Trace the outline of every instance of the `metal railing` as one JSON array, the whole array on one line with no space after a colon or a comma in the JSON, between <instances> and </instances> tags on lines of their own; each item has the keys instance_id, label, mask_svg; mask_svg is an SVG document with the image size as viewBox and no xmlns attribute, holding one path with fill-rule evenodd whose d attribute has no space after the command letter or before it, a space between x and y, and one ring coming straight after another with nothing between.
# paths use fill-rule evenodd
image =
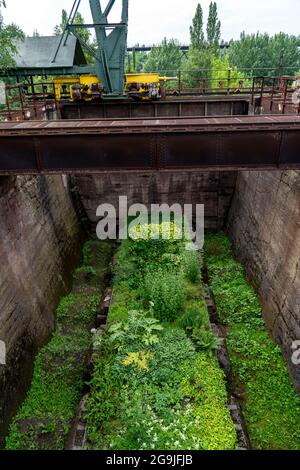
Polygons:
<instances>
[{"instance_id":1,"label":"metal railing","mask_svg":"<svg viewBox=\"0 0 300 470\"><path fill-rule=\"evenodd\" d=\"M255 69L229 69L214 70L206 69L187 71L174 71L166 70L160 72L166 76L176 76L170 82L166 82L166 96L203 96L246 95L255 109L262 107L267 111L285 114L300 114L300 76L286 76L269 74L276 69L267 68ZM50 115L59 109L59 100L56 95L56 88L54 82L40 82L34 83L33 78L30 83L23 83L15 85L7 85L5 90L6 100L6 108L0 112L0 120L22 120L49 119ZM68 84L64 83L65 90L60 89L61 99L70 99ZM298 67L290 67L291 72L298 70ZM261 70L264 74L252 74ZM299 95L299 101L295 98Z\"/></svg>"},{"instance_id":2,"label":"metal railing","mask_svg":"<svg viewBox=\"0 0 300 470\"><path fill-rule=\"evenodd\" d=\"M44 82L42 83L31 84L23 83L12 85L6 85L5 90L6 105L4 109L0 110L0 121L17 121L41 119L48 119L51 113L55 112L58 108L58 103L55 94L55 87L53 83L49 82Z\"/></svg>"}]
</instances>

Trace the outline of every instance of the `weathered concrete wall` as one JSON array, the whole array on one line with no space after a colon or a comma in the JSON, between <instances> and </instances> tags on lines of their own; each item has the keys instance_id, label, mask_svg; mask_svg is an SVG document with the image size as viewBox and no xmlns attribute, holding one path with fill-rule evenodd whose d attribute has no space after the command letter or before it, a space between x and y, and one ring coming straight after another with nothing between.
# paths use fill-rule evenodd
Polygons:
<instances>
[{"instance_id":1,"label":"weathered concrete wall","mask_svg":"<svg viewBox=\"0 0 300 470\"><path fill-rule=\"evenodd\" d=\"M33 358L38 348L46 341L53 330L55 321L54 314L60 296L67 291L71 270L80 255L81 236L77 218L69 192L60 176L53 177L36 177L0 178L0 340L5 342L7 351L6 365L0 365L0 444L7 427L8 423L23 398L31 379Z\"/></svg>"},{"instance_id":2,"label":"weathered concrete wall","mask_svg":"<svg viewBox=\"0 0 300 470\"><path fill-rule=\"evenodd\" d=\"M291 347L293 340L300 340L300 172L293 171L285 172L269 172L241 172L238 177L236 190L229 216L227 227L234 244L236 254L244 264L250 279L259 292L267 325L276 341L281 345L296 385L300 392L300 366L295 366L291 360L292 351Z\"/></svg>"},{"instance_id":3,"label":"weathered concrete wall","mask_svg":"<svg viewBox=\"0 0 300 470\"><path fill-rule=\"evenodd\" d=\"M146 205L167 203L168 204L178 203L183 204L205 204L205 216L206 228L210 230L219 230L223 228L232 199L236 180L236 172L202 172L189 172L157 173L150 174L136 173L99 175L77 176L76 181L82 201L89 218L95 225L97 221L96 210L99 204L108 203L118 207L118 196L128 196L128 204L141 203Z\"/></svg>"}]
</instances>

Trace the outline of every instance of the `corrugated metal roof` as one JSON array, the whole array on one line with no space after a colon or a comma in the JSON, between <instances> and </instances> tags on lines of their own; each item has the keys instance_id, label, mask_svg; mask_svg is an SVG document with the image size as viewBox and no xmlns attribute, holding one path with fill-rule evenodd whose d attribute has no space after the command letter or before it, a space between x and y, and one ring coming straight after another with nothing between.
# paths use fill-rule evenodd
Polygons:
<instances>
[{"instance_id":1,"label":"corrugated metal roof","mask_svg":"<svg viewBox=\"0 0 300 470\"><path fill-rule=\"evenodd\" d=\"M24 41L18 41L17 46L18 53L15 58L17 68L44 68L67 67L71 67L74 65L79 65L86 64L80 43L75 37L70 35L66 45L60 47L55 63L52 63L54 56L60 40L60 36L26 37ZM80 59L78 62L78 53Z\"/></svg>"}]
</instances>

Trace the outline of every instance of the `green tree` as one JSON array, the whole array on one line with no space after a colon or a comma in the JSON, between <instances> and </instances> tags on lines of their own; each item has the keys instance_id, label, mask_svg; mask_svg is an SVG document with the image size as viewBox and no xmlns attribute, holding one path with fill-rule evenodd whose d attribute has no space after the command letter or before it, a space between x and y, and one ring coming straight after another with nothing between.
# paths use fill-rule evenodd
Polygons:
<instances>
[{"instance_id":1,"label":"green tree","mask_svg":"<svg viewBox=\"0 0 300 470\"><path fill-rule=\"evenodd\" d=\"M14 56L17 51L16 41L24 38L24 34L18 26L14 24L5 25L3 19L1 12L1 7L4 6L5 8L5 4L4 0L0 0L0 69L2 72L8 69L13 67L15 65Z\"/></svg>"},{"instance_id":2,"label":"green tree","mask_svg":"<svg viewBox=\"0 0 300 470\"><path fill-rule=\"evenodd\" d=\"M215 2L211 2L209 8L209 13L207 25L207 42L211 45L215 46L219 46L219 44L221 37L221 23L219 19L218 18L217 3Z\"/></svg>"},{"instance_id":3,"label":"green tree","mask_svg":"<svg viewBox=\"0 0 300 470\"><path fill-rule=\"evenodd\" d=\"M183 56L181 51L179 42L175 39L168 40L165 38L159 46L153 48L151 52L150 52L144 65L144 72L158 72L162 74L170 74L170 72L176 73L181 68L183 60Z\"/></svg>"},{"instance_id":4,"label":"green tree","mask_svg":"<svg viewBox=\"0 0 300 470\"><path fill-rule=\"evenodd\" d=\"M211 71L214 54L214 50L206 39L203 30L203 11L201 5L198 3L196 10L190 29L190 38L191 42L187 60L184 66L184 70L183 79L185 87L192 88L198 88L202 84L206 87L210 86L210 81ZM210 7L210 18L209 20L212 24L212 7ZM207 25L207 30L211 29Z\"/></svg>"},{"instance_id":5,"label":"green tree","mask_svg":"<svg viewBox=\"0 0 300 470\"><path fill-rule=\"evenodd\" d=\"M188 88L196 88L200 87L200 84L205 82L205 87L209 87L214 56L210 48L209 48L204 45L202 49L198 48L194 48L190 47L187 60L184 66L184 71L183 76L184 86Z\"/></svg>"},{"instance_id":6,"label":"green tree","mask_svg":"<svg viewBox=\"0 0 300 470\"><path fill-rule=\"evenodd\" d=\"M96 53L97 47L96 40L91 41L91 32L86 28L76 28L76 33L84 42L86 44ZM67 11L63 9L61 16L61 23L55 26L54 31L54 35L58 36L62 34L66 27L68 22L68 16ZM84 48L85 50L85 55L87 62L91 64L95 62L95 58L88 48ZM76 15L73 23L78 25L86 23L84 19L79 11Z\"/></svg>"},{"instance_id":7,"label":"green tree","mask_svg":"<svg viewBox=\"0 0 300 470\"><path fill-rule=\"evenodd\" d=\"M190 28L190 33L191 47L194 48L199 48L203 45L205 41L203 29L203 12L202 8L200 4L198 4L196 9L196 13L194 17L192 22L192 26Z\"/></svg>"},{"instance_id":8,"label":"green tree","mask_svg":"<svg viewBox=\"0 0 300 470\"><path fill-rule=\"evenodd\" d=\"M62 34L65 29L67 25L68 20L68 16L67 11L63 9L61 15L61 22L60 24L55 26L54 31L54 35L58 36Z\"/></svg>"},{"instance_id":9,"label":"green tree","mask_svg":"<svg viewBox=\"0 0 300 470\"><path fill-rule=\"evenodd\" d=\"M68 15L67 11L63 9L62 11L61 18L61 22L60 24L55 26L54 31L54 35L58 36L62 34L66 27L68 22ZM88 44L90 43L90 39L91 35L90 31L86 28L78 28L77 30L76 28L76 33ZM85 23L84 19L80 12L78 12L75 18L73 23L76 25L83 24Z\"/></svg>"},{"instance_id":10,"label":"green tree","mask_svg":"<svg viewBox=\"0 0 300 470\"><path fill-rule=\"evenodd\" d=\"M240 35L240 40L231 42L229 52L228 50L230 64L239 68L248 68L248 75L263 75L271 77L278 74L293 75L296 68L300 66L300 37L292 36L284 33L280 33L273 36L259 33L248 35L244 32ZM284 62L282 67L279 67L281 51L284 51ZM270 68L270 70L261 70L266 68ZM289 68L294 66L295 69Z\"/></svg>"},{"instance_id":11,"label":"green tree","mask_svg":"<svg viewBox=\"0 0 300 470\"><path fill-rule=\"evenodd\" d=\"M145 63L147 62L148 56L147 52L139 51L134 50L134 51L126 56L126 68L127 72L142 72L144 68ZM138 48L141 45L137 44L134 47Z\"/></svg>"},{"instance_id":12,"label":"green tree","mask_svg":"<svg viewBox=\"0 0 300 470\"><path fill-rule=\"evenodd\" d=\"M251 87L252 81L247 79L246 75L238 70L237 67L231 67L230 64L228 55L221 56L214 56L212 63L213 76L213 80L212 84L214 88L229 88L238 90L243 88L247 88Z\"/></svg>"}]
</instances>

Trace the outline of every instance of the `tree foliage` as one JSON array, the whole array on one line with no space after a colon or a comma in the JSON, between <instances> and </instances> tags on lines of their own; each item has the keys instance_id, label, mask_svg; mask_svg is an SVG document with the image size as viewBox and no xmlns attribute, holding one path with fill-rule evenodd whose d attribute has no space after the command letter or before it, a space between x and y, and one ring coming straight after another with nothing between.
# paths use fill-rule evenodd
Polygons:
<instances>
[{"instance_id":1,"label":"tree foliage","mask_svg":"<svg viewBox=\"0 0 300 470\"><path fill-rule=\"evenodd\" d=\"M214 58L219 53L219 47L218 47L221 35L221 23L218 19L217 5L216 2L210 2L209 15L206 28L207 36L206 38L203 31L203 11L200 4L197 5L196 13L193 19L192 25L190 28L190 37L191 43L186 63L184 68L186 72L184 76L185 85L189 87L196 88L205 80L205 86L211 86L210 79Z\"/></svg>"},{"instance_id":2,"label":"tree foliage","mask_svg":"<svg viewBox=\"0 0 300 470\"><path fill-rule=\"evenodd\" d=\"M129 54L127 54L126 61L126 69L128 73L133 72L141 72L144 70L144 66L147 61L148 57L148 56L147 52L133 50L133 52ZM138 48L141 45L137 44L134 47Z\"/></svg>"},{"instance_id":3,"label":"tree foliage","mask_svg":"<svg viewBox=\"0 0 300 470\"><path fill-rule=\"evenodd\" d=\"M0 70L4 71L15 66L14 57L17 51L17 48L15 42L17 40L24 39L24 34L20 28L15 24L5 25L3 19L1 12L1 7L4 6L5 8L5 4L4 0L0 0Z\"/></svg>"},{"instance_id":4,"label":"tree foliage","mask_svg":"<svg viewBox=\"0 0 300 470\"><path fill-rule=\"evenodd\" d=\"M214 56L211 49L207 47L199 48L194 48L190 47L188 55L188 59L184 65L184 73L183 78L185 86L189 88L198 88L201 81L206 80L206 86L210 85L209 84L209 79L211 75L213 60Z\"/></svg>"},{"instance_id":5,"label":"tree foliage","mask_svg":"<svg viewBox=\"0 0 300 470\"><path fill-rule=\"evenodd\" d=\"M218 18L217 3L215 2L211 2L209 8L209 15L207 25L207 42L211 45L218 46L221 38L221 23L219 19Z\"/></svg>"},{"instance_id":6,"label":"tree foliage","mask_svg":"<svg viewBox=\"0 0 300 470\"><path fill-rule=\"evenodd\" d=\"M248 89L252 84L252 80L247 79L247 75L239 71L237 67L231 67L230 64L228 54L220 56L214 56L212 63L213 77L212 88L225 88L229 87L237 91L243 87ZM230 81L228 80L230 76Z\"/></svg>"},{"instance_id":7,"label":"tree foliage","mask_svg":"<svg viewBox=\"0 0 300 470\"><path fill-rule=\"evenodd\" d=\"M76 28L76 34L85 42L83 43L87 44L95 53L97 49L97 44L95 40L93 42L91 39L91 32L86 28ZM61 16L61 23L55 26L54 31L54 35L58 36L62 34L66 27L68 22L68 16L67 11L63 9ZM91 64L95 62L94 56L89 49L83 47L85 51L85 55L87 62ZM73 24L78 25L86 23L83 17L80 12L77 12Z\"/></svg>"},{"instance_id":8,"label":"tree foliage","mask_svg":"<svg viewBox=\"0 0 300 470\"><path fill-rule=\"evenodd\" d=\"M202 8L200 4L197 5L197 6L195 15L192 22L192 26L190 28L190 33L191 47L194 48L199 48L203 46L205 41L203 29L203 12Z\"/></svg>"},{"instance_id":9,"label":"tree foliage","mask_svg":"<svg viewBox=\"0 0 300 470\"><path fill-rule=\"evenodd\" d=\"M55 26L54 31L54 35L58 36L62 34L66 27L68 22L68 16L67 11L63 9L62 11L61 18L61 22L60 24ZM86 28L77 28L76 33L87 43L89 43L91 35L90 31ZM76 16L73 23L76 25L83 24L85 22L83 17L80 12L77 12Z\"/></svg>"},{"instance_id":10,"label":"tree foliage","mask_svg":"<svg viewBox=\"0 0 300 470\"><path fill-rule=\"evenodd\" d=\"M249 68L248 74L260 72L253 70L257 68L272 68L273 70L266 71L266 70L261 71L262 75L273 76L279 73L293 75L295 71L288 67L300 67L300 37L291 36L284 33L280 33L273 36L259 33L248 35L243 31L238 41L232 41L229 50L229 59L231 64L241 68ZM283 67L280 69L280 56L283 51L284 59Z\"/></svg>"},{"instance_id":11,"label":"tree foliage","mask_svg":"<svg viewBox=\"0 0 300 470\"><path fill-rule=\"evenodd\" d=\"M144 66L144 72L152 72L156 71L162 74L169 73L173 71L177 72L182 66L183 56L181 51L179 42L175 39L167 40L166 37L158 47L153 48L149 54Z\"/></svg>"}]
</instances>

